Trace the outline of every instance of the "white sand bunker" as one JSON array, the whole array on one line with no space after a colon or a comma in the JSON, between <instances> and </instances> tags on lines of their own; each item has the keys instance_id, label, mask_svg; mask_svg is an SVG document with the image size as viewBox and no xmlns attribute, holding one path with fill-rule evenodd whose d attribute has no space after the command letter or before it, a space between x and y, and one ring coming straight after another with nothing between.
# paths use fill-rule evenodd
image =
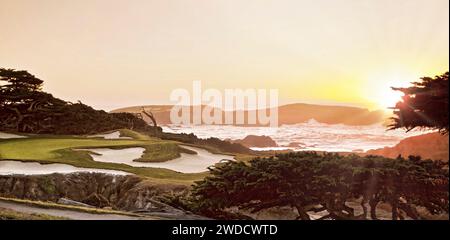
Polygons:
<instances>
[{"instance_id":1,"label":"white sand bunker","mask_svg":"<svg viewBox=\"0 0 450 240\"><path fill-rule=\"evenodd\" d=\"M1 132L0 133L0 139L6 139L21 138L26 138L26 136L16 135L17 134L12 134Z\"/></svg>"},{"instance_id":2,"label":"white sand bunker","mask_svg":"<svg viewBox=\"0 0 450 240\"><path fill-rule=\"evenodd\" d=\"M92 135L88 137L96 138L113 139L133 139L130 137L126 137L120 136L120 132L119 131L115 131L115 132L104 134L102 134Z\"/></svg>"},{"instance_id":3,"label":"white sand bunker","mask_svg":"<svg viewBox=\"0 0 450 240\"><path fill-rule=\"evenodd\" d=\"M104 162L121 163L136 167L141 167L164 168L184 173L198 173L207 171L207 168L223 160L233 160L233 156L218 154L213 154L205 150L204 149L186 146L181 147L197 152L197 154L191 154L181 153L181 157L176 159L158 163L137 162L132 160L138 159L141 157L145 150L144 148L131 148L118 150L102 148L87 150L97 154L91 154L91 156L95 161Z\"/></svg>"},{"instance_id":4,"label":"white sand bunker","mask_svg":"<svg viewBox=\"0 0 450 240\"><path fill-rule=\"evenodd\" d=\"M116 175L129 175L130 173L119 171L102 169L84 168L80 168L65 164L42 164L35 162L6 161L0 161L0 175L42 175L55 173L66 174L80 172L89 172L109 174Z\"/></svg>"}]
</instances>

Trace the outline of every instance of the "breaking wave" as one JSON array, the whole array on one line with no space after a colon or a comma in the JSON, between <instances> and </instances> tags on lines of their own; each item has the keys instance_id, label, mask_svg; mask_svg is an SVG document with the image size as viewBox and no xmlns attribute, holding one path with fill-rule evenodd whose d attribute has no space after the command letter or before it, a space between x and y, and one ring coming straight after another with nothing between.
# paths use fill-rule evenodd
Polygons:
<instances>
[{"instance_id":1,"label":"breaking wave","mask_svg":"<svg viewBox=\"0 0 450 240\"><path fill-rule=\"evenodd\" d=\"M216 137L223 140L228 139L234 140L243 138L249 135L263 135L270 136L280 147L274 149L310 150L315 151L346 152L362 152L367 150L394 146L405 138L425 133L422 131L411 131L407 133L403 130L386 130L386 127L381 124L358 126L352 126L341 124L330 124L320 123L313 119L307 122L291 125L283 125L277 128L265 127L242 127L226 125L200 125L194 126L172 125L168 125L162 128L165 132L180 133L192 133L196 135L200 138ZM254 148L254 150L267 150L271 148Z\"/></svg>"}]
</instances>

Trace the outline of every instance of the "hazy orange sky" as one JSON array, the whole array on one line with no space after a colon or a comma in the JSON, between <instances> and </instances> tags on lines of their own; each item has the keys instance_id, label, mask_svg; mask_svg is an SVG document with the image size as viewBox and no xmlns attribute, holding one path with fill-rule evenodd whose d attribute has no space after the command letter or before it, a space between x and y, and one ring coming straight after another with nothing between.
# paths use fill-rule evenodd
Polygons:
<instances>
[{"instance_id":1,"label":"hazy orange sky","mask_svg":"<svg viewBox=\"0 0 450 240\"><path fill-rule=\"evenodd\" d=\"M280 103L299 102L345 104L374 108L384 107L396 99L388 86L401 86L422 76L441 74L449 69L449 0L443 0L229 0L133 0L129 1L85 0L0 0L0 67L28 70L45 81L45 89L58 97L72 101L79 100L95 107L108 110L131 105L169 103L169 95L173 88L191 88L192 80L202 80L204 88L279 88Z\"/></svg>"}]
</instances>

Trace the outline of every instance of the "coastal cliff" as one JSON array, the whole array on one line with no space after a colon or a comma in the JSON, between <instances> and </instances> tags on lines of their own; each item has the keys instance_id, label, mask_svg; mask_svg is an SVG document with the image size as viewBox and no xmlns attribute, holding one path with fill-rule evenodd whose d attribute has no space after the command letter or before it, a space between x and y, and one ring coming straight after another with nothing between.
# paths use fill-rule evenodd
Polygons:
<instances>
[{"instance_id":1,"label":"coastal cliff","mask_svg":"<svg viewBox=\"0 0 450 240\"><path fill-rule=\"evenodd\" d=\"M393 147L388 147L372 150L367 151L366 154L385 156L383 157L395 158L399 155L406 157L410 155L419 156L423 159L427 159L449 161L449 139L448 135L442 135L438 133L430 133L422 135L406 138L399 143Z\"/></svg>"}]
</instances>

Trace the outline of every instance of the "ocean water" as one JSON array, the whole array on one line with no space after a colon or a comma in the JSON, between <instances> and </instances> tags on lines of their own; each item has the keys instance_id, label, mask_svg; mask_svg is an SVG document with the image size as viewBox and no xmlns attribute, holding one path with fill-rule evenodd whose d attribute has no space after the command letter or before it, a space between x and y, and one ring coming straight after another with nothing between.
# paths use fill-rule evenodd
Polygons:
<instances>
[{"instance_id":1,"label":"ocean water","mask_svg":"<svg viewBox=\"0 0 450 240\"><path fill-rule=\"evenodd\" d=\"M426 133L422 131L411 131L407 133L403 130L386 130L386 127L380 124L363 126L352 126L340 124L323 124L312 119L307 122L293 125L283 125L277 128L263 127L241 127L225 125L199 125L195 126L191 125L168 125L163 127L164 132L181 133L192 133L196 135L200 138L216 137L220 139L233 139L231 140L241 139L249 135L263 135L270 136L280 146L276 148L251 148L255 150L284 149L290 149L298 151L305 150L339 152L362 152L367 150L394 146L405 138ZM298 143L297 147L286 147L291 143Z\"/></svg>"}]
</instances>

